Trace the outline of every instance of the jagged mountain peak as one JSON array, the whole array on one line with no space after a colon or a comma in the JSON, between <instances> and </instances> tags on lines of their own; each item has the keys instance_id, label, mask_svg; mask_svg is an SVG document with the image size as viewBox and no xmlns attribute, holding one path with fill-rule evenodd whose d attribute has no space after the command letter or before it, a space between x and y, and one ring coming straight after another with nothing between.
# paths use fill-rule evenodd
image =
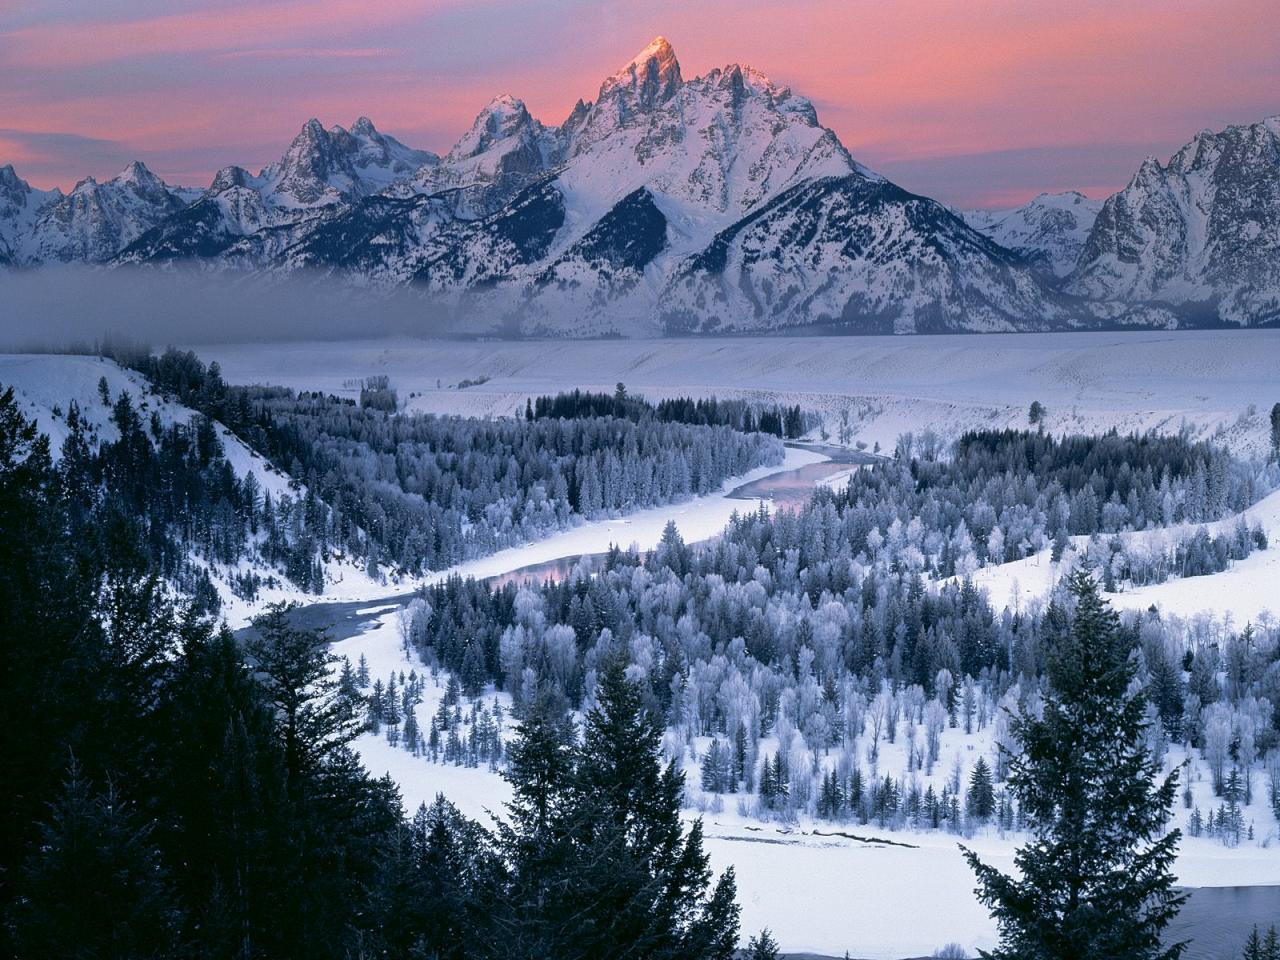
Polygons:
<instances>
[{"instance_id":1,"label":"jagged mountain peak","mask_svg":"<svg viewBox=\"0 0 1280 960\"><path fill-rule=\"evenodd\" d=\"M421 168L436 163L439 159L429 152L415 150L378 131L367 117L360 117L349 130L338 124L326 129L317 118L309 119L294 138L281 160L264 169L252 184L237 173L225 180L229 184L259 187L269 207L303 211L335 206L346 201L382 191L394 183L408 178Z\"/></svg>"},{"instance_id":2,"label":"jagged mountain peak","mask_svg":"<svg viewBox=\"0 0 1280 960\"><path fill-rule=\"evenodd\" d=\"M215 175L207 192L211 194L216 194L237 187L249 187L253 179L252 175L244 168L237 165L229 165L220 169Z\"/></svg>"},{"instance_id":3,"label":"jagged mountain peak","mask_svg":"<svg viewBox=\"0 0 1280 960\"><path fill-rule=\"evenodd\" d=\"M1065 277L1073 269L1102 204L1076 191L1043 192L1025 204L1009 209L964 211L961 215L970 226L1023 257L1036 267L1057 278Z\"/></svg>"},{"instance_id":4,"label":"jagged mountain peak","mask_svg":"<svg viewBox=\"0 0 1280 960\"><path fill-rule=\"evenodd\" d=\"M599 89L598 102L613 97L625 97L634 101L635 106L646 108L665 102L673 96L683 82L679 63L673 48L663 36L657 36L627 64L604 81Z\"/></svg>"},{"instance_id":5,"label":"jagged mountain peak","mask_svg":"<svg viewBox=\"0 0 1280 960\"><path fill-rule=\"evenodd\" d=\"M1086 243L1067 289L1083 297L1176 305L1199 321L1241 323L1274 322L1280 315L1280 123L1271 119L1198 133L1163 165L1154 157L1145 158L1126 188L1107 200Z\"/></svg>"},{"instance_id":6,"label":"jagged mountain peak","mask_svg":"<svg viewBox=\"0 0 1280 960\"><path fill-rule=\"evenodd\" d=\"M134 160L122 171L108 182L114 185L131 188L138 192L146 192L167 191L167 185L148 168L142 161Z\"/></svg>"},{"instance_id":7,"label":"jagged mountain peak","mask_svg":"<svg viewBox=\"0 0 1280 960\"><path fill-rule=\"evenodd\" d=\"M651 106L670 99L682 82L680 74L680 62L666 37L654 37L645 48L635 55L627 65L600 84L600 95L595 99L602 100L609 96L624 95L634 95L641 105Z\"/></svg>"},{"instance_id":8,"label":"jagged mountain peak","mask_svg":"<svg viewBox=\"0 0 1280 960\"><path fill-rule=\"evenodd\" d=\"M477 115L471 127L459 140L450 151L447 158L451 163L474 157L490 149L494 144L518 135L530 127L540 130L542 125L531 117L523 100L510 94L503 94L493 98Z\"/></svg>"}]
</instances>

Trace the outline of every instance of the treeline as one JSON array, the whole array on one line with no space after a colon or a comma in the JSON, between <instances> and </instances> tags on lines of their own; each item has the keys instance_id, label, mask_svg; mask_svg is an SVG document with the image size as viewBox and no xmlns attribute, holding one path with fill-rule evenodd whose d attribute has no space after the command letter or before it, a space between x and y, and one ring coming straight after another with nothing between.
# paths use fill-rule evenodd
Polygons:
<instances>
[{"instance_id":1,"label":"treeline","mask_svg":"<svg viewBox=\"0 0 1280 960\"><path fill-rule=\"evenodd\" d=\"M575 390L550 396L545 395L526 402L526 419L616 417L639 423L650 419L704 426L726 426L741 432L761 432L788 439L798 439L821 424L819 415L805 411L799 406L772 405L733 399L676 397L660 400L656 406L640 396L630 394L620 382L613 394Z\"/></svg>"},{"instance_id":2,"label":"treeline","mask_svg":"<svg viewBox=\"0 0 1280 960\"><path fill-rule=\"evenodd\" d=\"M965 575L983 564L1016 560L1052 545L1054 561L1061 557L1073 535L1095 535L1217 520L1248 507L1280 480L1274 467L1256 468L1209 444L1176 436L1107 434L1056 438L1033 431L977 431L962 435L948 455L931 435L901 437L895 459L855 471L837 500L840 511L857 519L852 552L891 550L908 566L940 576Z\"/></svg>"},{"instance_id":3,"label":"treeline","mask_svg":"<svg viewBox=\"0 0 1280 960\"><path fill-rule=\"evenodd\" d=\"M316 565L334 551L363 560L373 573L381 564L412 573L442 568L532 540L586 519L614 515L714 492L729 477L781 461L784 449L774 437L720 426L698 426L649 418L639 422L608 416L536 422L395 414L389 386L376 378L363 384L364 405L322 394L226 385L216 363L206 367L193 353L171 350L154 356L146 350L114 348L117 358L145 375L156 389L216 420L305 487L307 504L289 536L269 543L268 556L286 555L288 577L305 588L314 583ZM308 565L293 556L305 546L311 548Z\"/></svg>"},{"instance_id":4,"label":"treeline","mask_svg":"<svg viewBox=\"0 0 1280 960\"><path fill-rule=\"evenodd\" d=\"M1270 543L1261 524L1251 526L1242 518L1229 529L1212 534L1203 526L1174 537L1167 537L1161 530L1144 537L1123 538L1116 536L1091 538L1083 552L1083 558L1090 567L1099 571L1105 590L1115 592L1125 585L1140 586L1161 583L1176 577L1184 578L1209 575L1225 571L1236 561L1246 559L1255 550L1266 550Z\"/></svg>"},{"instance_id":5,"label":"treeline","mask_svg":"<svg viewBox=\"0 0 1280 960\"><path fill-rule=\"evenodd\" d=\"M744 434L725 427L701 427L653 421L639 423L613 418L527 421L489 421L457 417L391 415L316 394L262 397L259 405L270 425L264 428L267 454L314 490L333 509L330 540L357 554L413 572L445 567L566 528L581 519L615 515L713 492L729 477L781 461L784 450L776 439L760 434Z\"/></svg>"},{"instance_id":6,"label":"treeline","mask_svg":"<svg viewBox=\"0 0 1280 960\"><path fill-rule=\"evenodd\" d=\"M6 638L6 668L0 677L1 791L0 951L16 957L244 958L543 958L554 955L729 959L738 941L732 872L713 885L698 825L685 832L678 817L682 775L660 759L658 728L618 664L607 670L580 734L550 695L528 717L509 749L513 801L496 832L468 820L442 798L406 819L394 783L369 777L347 745L361 726L362 700L342 688L321 635L292 627L287 608L271 608L244 647L191 604L174 599L147 562L145 523L103 501L90 505L86 527L67 522L84 505L69 495L44 439L21 415L10 391L0 395L0 630Z\"/></svg>"}]
</instances>

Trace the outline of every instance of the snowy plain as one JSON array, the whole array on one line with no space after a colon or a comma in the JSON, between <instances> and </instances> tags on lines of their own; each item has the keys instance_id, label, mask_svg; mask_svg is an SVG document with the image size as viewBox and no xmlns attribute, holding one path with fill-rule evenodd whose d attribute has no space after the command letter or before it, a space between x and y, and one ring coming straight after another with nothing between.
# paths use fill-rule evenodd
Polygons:
<instances>
[{"instance_id":1,"label":"snowy plain","mask_svg":"<svg viewBox=\"0 0 1280 960\"><path fill-rule=\"evenodd\" d=\"M384 340L200 345L194 348L205 360L218 360L229 383L267 383L355 396L362 377L387 375L410 411L509 416L530 397L575 388L612 391L618 381L652 399L675 395L738 397L799 404L822 413L833 438L846 416L854 439L891 451L900 432L932 429L947 440L973 427L1025 427L1030 401L1039 400L1049 409L1044 428L1052 433L1145 430L1177 431L1185 422L1195 436L1212 437L1241 454L1262 454L1267 442L1267 414L1280 395L1280 330L1101 332L890 337L761 337L637 340L538 341Z\"/></svg>"}]
</instances>

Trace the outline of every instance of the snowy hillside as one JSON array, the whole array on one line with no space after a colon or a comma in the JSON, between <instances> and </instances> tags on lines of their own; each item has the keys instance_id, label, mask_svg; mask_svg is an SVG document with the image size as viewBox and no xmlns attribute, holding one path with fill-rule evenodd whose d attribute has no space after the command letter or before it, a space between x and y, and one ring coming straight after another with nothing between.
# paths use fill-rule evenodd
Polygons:
<instances>
[{"instance_id":1,"label":"snowy hillside","mask_svg":"<svg viewBox=\"0 0 1280 960\"><path fill-rule=\"evenodd\" d=\"M1201 525L1181 525L1149 531L1127 532L1110 536L1106 539L1118 538L1131 551L1153 553L1164 553L1180 540L1203 528L1210 536L1235 530L1242 520L1250 529L1257 527L1265 533L1270 546L1234 563L1226 570L1212 575L1170 579L1163 583L1128 587L1107 597L1119 609L1143 611L1154 606L1163 613L1186 618L1228 614L1237 626L1280 615L1280 549L1280 492L1270 494L1237 516ZM993 602L1020 610L1043 600L1061 577L1065 576L1088 546L1088 537L1073 537L1071 550L1059 564L1051 561L1049 550L1040 551L1018 561L981 568L972 576L976 584L990 592Z\"/></svg>"},{"instance_id":2,"label":"snowy hillside","mask_svg":"<svg viewBox=\"0 0 1280 960\"><path fill-rule=\"evenodd\" d=\"M189 424L196 412L155 392L140 375L102 358L72 355L0 355L0 390L12 387L22 413L35 421L39 430L50 437L51 452L56 459L68 434L66 418L73 401L95 443L116 441L120 436L111 418L113 404L123 394L127 394L144 421L157 414L162 425ZM305 593L281 579L269 565L247 560L225 567L192 559L207 568L223 602L223 614L234 622L248 615L248 611L274 600L307 600L381 596L394 591L397 584L370 577L363 566L335 556L325 564L326 588L320 596ZM297 498L306 488L275 468L221 424L215 425L228 464L240 480L252 475L261 492L276 498ZM252 605L236 595L229 583L231 576L257 573L269 581ZM111 402L103 403L100 383L103 379Z\"/></svg>"}]
</instances>

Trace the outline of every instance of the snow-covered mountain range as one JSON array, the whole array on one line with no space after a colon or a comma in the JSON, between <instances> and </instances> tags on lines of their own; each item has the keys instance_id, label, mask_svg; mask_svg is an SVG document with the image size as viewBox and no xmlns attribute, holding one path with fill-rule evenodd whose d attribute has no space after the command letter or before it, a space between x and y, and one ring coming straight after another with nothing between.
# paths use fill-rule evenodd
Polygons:
<instances>
[{"instance_id":1,"label":"snow-covered mountain range","mask_svg":"<svg viewBox=\"0 0 1280 960\"><path fill-rule=\"evenodd\" d=\"M807 99L736 63L687 80L669 43L658 37L555 126L538 121L516 96L497 96L445 156L408 148L361 118L348 129L308 121L282 158L257 174L227 166L203 192L168 187L138 163L105 184L86 179L67 195L33 190L9 168L0 168L0 262L21 265L78 260L109 265L183 263L280 273L315 269L374 285L413 284L475 325L530 333L575 334L754 331L804 327L848 332L1055 329L1119 324L1256 323L1276 318L1280 271L1280 179L1275 120L1199 137L1164 167L1149 160L1126 190L1101 205L1078 194L1043 195L1014 211L961 213L906 191L855 161Z\"/></svg>"}]
</instances>

